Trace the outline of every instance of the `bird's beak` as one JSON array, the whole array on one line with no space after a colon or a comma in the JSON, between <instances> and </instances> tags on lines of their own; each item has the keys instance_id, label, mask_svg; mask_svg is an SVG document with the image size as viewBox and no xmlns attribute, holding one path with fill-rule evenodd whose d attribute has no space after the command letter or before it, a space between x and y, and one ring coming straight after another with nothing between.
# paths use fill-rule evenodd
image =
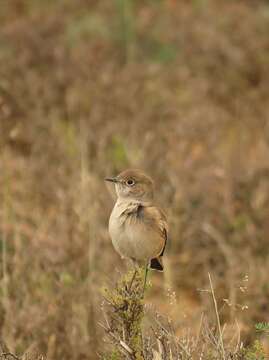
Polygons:
<instances>
[{"instance_id":1,"label":"bird's beak","mask_svg":"<svg viewBox=\"0 0 269 360\"><path fill-rule=\"evenodd\" d=\"M108 177L104 179L106 180L105 181L113 182L116 183L118 181L117 178Z\"/></svg>"}]
</instances>

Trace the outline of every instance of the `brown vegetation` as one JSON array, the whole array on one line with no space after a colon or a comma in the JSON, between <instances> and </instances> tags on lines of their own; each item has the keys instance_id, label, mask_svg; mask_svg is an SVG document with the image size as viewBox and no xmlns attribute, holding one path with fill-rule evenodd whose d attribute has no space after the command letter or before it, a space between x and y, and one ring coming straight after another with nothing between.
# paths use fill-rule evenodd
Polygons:
<instances>
[{"instance_id":1,"label":"brown vegetation","mask_svg":"<svg viewBox=\"0 0 269 360\"><path fill-rule=\"evenodd\" d=\"M269 274L269 253L268 249L269 175L268 157L269 149L269 70L269 6L266 0L151 1L37 0L2 0L0 16L0 233L1 255L0 336L11 351L19 355L34 347L49 359L95 359L104 350L100 292L101 286L119 279L123 264L113 249L107 233L107 224L112 202L102 179L129 167L142 168L155 179L158 200L167 211L170 228L170 241L167 252L164 276L155 273L151 275L153 284L147 295L147 301L157 307L159 313L169 315L173 321L176 335L180 336L188 329L196 333L204 311L209 321L215 320L209 290L208 271L212 276L219 308L221 325L231 326L237 321L243 342L250 343L256 338L255 323L268 321Z\"/></svg>"}]
</instances>

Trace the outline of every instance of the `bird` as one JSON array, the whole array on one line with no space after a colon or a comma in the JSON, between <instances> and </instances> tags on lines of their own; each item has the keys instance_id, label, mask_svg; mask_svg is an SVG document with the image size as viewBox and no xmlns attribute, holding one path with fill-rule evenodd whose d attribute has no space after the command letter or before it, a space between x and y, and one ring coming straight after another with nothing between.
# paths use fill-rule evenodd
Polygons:
<instances>
[{"instance_id":1,"label":"bird","mask_svg":"<svg viewBox=\"0 0 269 360\"><path fill-rule=\"evenodd\" d=\"M114 183L117 196L117 200L111 213L109 220L109 233L114 247L121 257L127 259L131 259L135 264L145 266L145 280L144 287L145 287L148 269L163 271L162 257L165 250L168 238L168 225L166 216L162 210L154 204L154 183L152 179L142 171L138 169L128 169L113 177L109 177L105 178L106 181Z\"/></svg>"}]
</instances>

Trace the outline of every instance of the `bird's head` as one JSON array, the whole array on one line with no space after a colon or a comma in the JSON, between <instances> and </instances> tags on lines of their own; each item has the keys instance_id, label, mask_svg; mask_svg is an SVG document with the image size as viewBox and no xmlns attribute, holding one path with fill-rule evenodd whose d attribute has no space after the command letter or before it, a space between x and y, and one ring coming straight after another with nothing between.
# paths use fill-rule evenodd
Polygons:
<instances>
[{"instance_id":1,"label":"bird's head","mask_svg":"<svg viewBox=\"0 0 269 360\"><path fill-rule=\"evenodd\" d=\"M130 169L122 172L117 176L110 178L106 178L105 180L115 183L115 187L118 198L125 199L147 201L151 201L153 198L154 188L154 184L152 179L140 170L134 169Z\"/></svg>"}]
</instances>

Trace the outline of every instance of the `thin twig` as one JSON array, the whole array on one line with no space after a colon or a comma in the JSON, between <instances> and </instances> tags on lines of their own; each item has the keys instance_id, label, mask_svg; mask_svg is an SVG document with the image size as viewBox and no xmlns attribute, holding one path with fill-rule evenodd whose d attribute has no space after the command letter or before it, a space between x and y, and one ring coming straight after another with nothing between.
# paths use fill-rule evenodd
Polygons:
<instances>
[{"instance_id":1,"label":"thin twig","mask_svg":"<svg viewBox=\"0 0 269 360\"><path fill-rule=\"evenodd\" d=\"M221 327L219 315L218 311L217 302L215 297L214 290L210 274L209 272L208 275L210 284L211 292L214 304L215 311L217 322L218 329L219 333L219 339L221 347L222 359L225 360L225 352L224 348L222 332Z\"/></svg>"},{"instance_id":2,"label":"thin twig","mask_svg":"<svg viewBox=\"0 0 269 360\"><path fill-rule=\"evenodd\" d=\"M204 319L204 313L202 313L199 325L198 331L196 336L195 347L197 347L199 342L202 328Z\"/></svg>"},{"instance_id":3,"label":"thin twig","mask_svg":"<svg viewBox=\"0 0 269 360\"><path fill-rule=\"evenodd\" d=\"M131 280L128 291L130 292L132 285L137 273L137 269L135 269L134 273Z\"/></svg>"},{"instance_id":4,"label":"thin twig","mask_svg":"<svg viewBox=\"0 0 269 360\"><path fill-rule=\"evenodd\" d=\"M214 240L224 256L228 266L228 274L230 281L229 292L229 296L231 304L230 318L233 319L235 314L236 295L235 280L235 276L234 272L236 260L233 253L231 248L225 240L221 233L211 224L209 223L204 223L202 227L204 232Z\"/></svg>"},{"instance_id":5,"label":"thin twig","mask_svg":"<svg viewBox=\"0 0 269 360\"><path fill-rule=\"evenodd\" d=\"M120 345L130 354L133 355L134 352L133 351L124 341L120 340L119 341Z\"/></svg>"},{"instance_id":6,"label":"thin twig","mask_svg":"<svg viewBox=\"0 0 269 360\"><path fill-rule=\"evenodd\" d=\"M240 327L238 323L237 319L235 319L235 322L237 326L238 332L237 345L236 343L235 352L234 350L235 354L238 350L239 352L241 340L241 332Z\"/></svg>"},{"instance_id":7,"label":"thin twig","mask_svg":"<svg viewBox=\"0 0 269 360\"><path fill-rule=\"evenodd\" d=\"M9 356L13 357L15 360L20 360L20 358L13 354L9 352L3 352L5 353L1 353L0 356L0 357L4 357L5 358Z\"/></svg>"},{"instance_id":8,"label":"thin twig","mask_svg":"<svg viewBox=\"0 0 269 360\"><path fill-rule=\"evenodd\" d=\"M108 334L115 342L119 344L121 348L124 354L128 356L131 360L135 360L134 355L133 357L134 353L133 350L125 343L114 334L111 328L107 328L104 324L100 323L99 324Z\"/></svg>"}]
</instances>

